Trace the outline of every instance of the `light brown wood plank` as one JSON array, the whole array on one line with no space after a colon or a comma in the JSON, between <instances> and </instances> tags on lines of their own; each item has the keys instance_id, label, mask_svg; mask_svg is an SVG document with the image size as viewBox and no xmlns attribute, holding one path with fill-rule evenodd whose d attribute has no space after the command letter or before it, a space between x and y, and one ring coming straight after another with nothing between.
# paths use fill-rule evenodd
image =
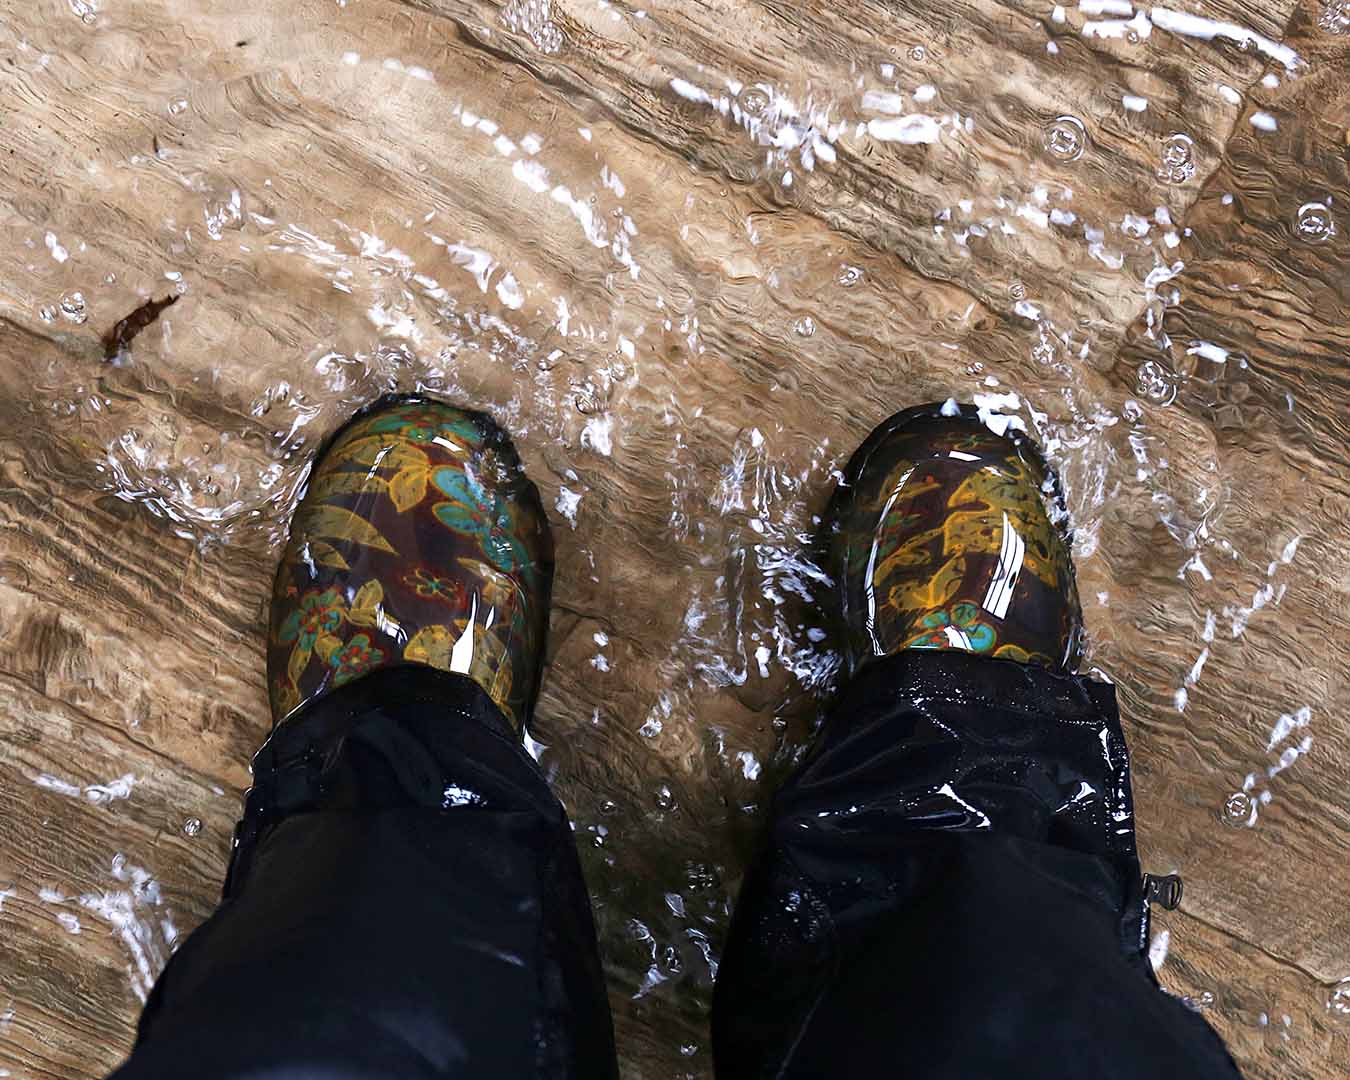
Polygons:
<instances>
[{"instance_id":1,"label":"light brown wood plank","mask_svg":"<svg viewBox=\"0 0 1350 1080\"><path fill-rule=\"evenodd\" d=\"M627 1077L709 1076L710 970L769 789L800 751L830 680L827 648L810 640L827 590L799 558L837 466L880 417L916 401L1016 390L1035 413L1068 485L1095 664L1117 681L1136 758L1141 841L1149 869L1182 871L1189 887L1161 976L1172 990L1215 993L1211 1011L1249 1077L1338 1076L1346 1030L1325 1002L1349 969L1347 739L1347 315L1346 41L1318 30L1319 4L1195 2L1176 10L1252 28L1268 52L1153 28L1139 40L1096 36L1073 4L1057 22L1050 4L598 4L553 0L558 51L493 3L150 0L103 6L92 29L56 0L0 12L0 709L0 1012L0 1065L19 1077L97 1075L129 1047L144 973L98 901L131 890L131 866L153 875L161 901L129 902L151 971L168 955L161 915L186 933L215 903L248 759L268 728L261 666L269 581L304 464L325 432L386 387L424 385L489 408L512 430L549 507L579 493L574 521L556 512L559 567L549 669L534 734L574 819L597 909ZM184 290L117 365L103 361L102 337L140 304ZM894 93L940 126L935 143L880 140ZM1300 204L1331 196L1340 239L1310 247L1288 228ZM1081 118L1089 139L1081 158L1058 162L1041 145L1045 126L1063 113ZM1222 806L1249 773L1270 796L1250 828L1221 824ZM1158 178L1165 139L1192 137L1195 174L1177 184ZM1146 361L1180 383L1171 405L1148 400L1138 385ZM1240 350L1249 366L1197 363L1196 340ZM1269 750L1272 728L1305 704L1311 719ZM128 797L93 803L87 791L130 774ZM86 321L61 315L60 298L79 290ZM1282 46L1302 56L1301 78L1286 78ZM1309 750L1268 775L1307 736Z\"/></svg>"}]
</instances>

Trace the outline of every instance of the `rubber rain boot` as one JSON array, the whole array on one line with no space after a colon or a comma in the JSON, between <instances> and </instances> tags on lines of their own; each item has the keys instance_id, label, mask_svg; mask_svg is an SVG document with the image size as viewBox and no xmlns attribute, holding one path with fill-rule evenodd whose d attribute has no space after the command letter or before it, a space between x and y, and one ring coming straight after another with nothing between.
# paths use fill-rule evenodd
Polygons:
<instances>
[{"instance_id":1,"label":"rubber rain boot","mask_svg":"<svg viewBox=\"0 0 1350 1080\"><path fill-rule=\"evenodd\" d=\"M846 667L852 672L867 661L906 649L955 649L1072 672L1081 651L1082 621L1058 483L1025 433L1010 429L1002 436L987 428L973 407L948 404L925 405L897 413L878 427L852 457L825 515L824 536L826 565L838 586Z\"/></svg>"},{"instance_id":2,"label":"rubber rain boot","mask_svg":"<svg viewBox=\"0 0 1350 1080\"><path fill-rule=\"evenodd\" d=\"M527 478L510 438L486 415L415 395L390 395L362 411L337 432L317 456L275 580L268 648L268 677L274 722L279 723L327 692L377 669L403 664L422 664L473 678L519 732L528 717L539 683L553 571L553 540L537 490Z\"/></svg>"}]
</instances>

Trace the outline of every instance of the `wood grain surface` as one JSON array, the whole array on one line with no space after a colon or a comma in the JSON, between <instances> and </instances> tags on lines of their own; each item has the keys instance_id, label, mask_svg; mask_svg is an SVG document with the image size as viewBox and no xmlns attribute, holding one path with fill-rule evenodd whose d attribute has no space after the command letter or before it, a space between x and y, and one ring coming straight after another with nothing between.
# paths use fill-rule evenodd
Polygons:
<instances>
[{"instance_id":1,"label":"wood grain surface","mask_svg":"<svg viewBox=\"0 0 1350 1080\"><path fill-rule=\"evenodd\" d=\"M0 1070L24 1079L99 1076L126 1056L143 996L175 945L214 908L251 755L269 730L262 653L271 576L306 461L328 430L387 388L422 386L489 409L510 429L554 517L560 555L549 663L533 735L577 827L602 939L626 1078L710 1077L706 1017L717 952L767 795L804 746L835 673L818 606L827 591L801 551L838 466L880 418L917 401L1011 393L1064 475L1096 671L1116 682L1132 746L1145 868L1184 875L1185 903L1157 920L1159 977L1212 1019L1250 1078L1341 1078L1350 1059L1350 463L1350 36L1321 0L1176 0L1174 8L1028 3L515 0L505 5L444 0L0 0ZM1081 124L1082 152L1070 160L1046 149L1047 129L1065 116ZM1311 204L1327 205L1335 235L1299 230Z\"/></svg>"}]
</instances>

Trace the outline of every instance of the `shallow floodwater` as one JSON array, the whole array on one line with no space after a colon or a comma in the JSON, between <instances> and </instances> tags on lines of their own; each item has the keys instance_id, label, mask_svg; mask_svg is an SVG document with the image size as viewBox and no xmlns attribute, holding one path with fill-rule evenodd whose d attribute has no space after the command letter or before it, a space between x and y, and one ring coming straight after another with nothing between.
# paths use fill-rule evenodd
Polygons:
<instances>
[{"instance_id":1,"label":"shallow floodwater","mask_svg":"<svg viewBox=\"0 0 1350 1080\"><path fill-rule=\"evenodd\" d=\"M1144 867L1186 879L1182 910L1158 916L1152 953L1162 982L1218 1025L1249 1077L1339 1076L1350 1055L1350 668L1350 460L1350 8L1343 2L1020 3L631 4L598 0L297 0L47 0L0 6L0 516L0 1067L15 1077L96 1074L126 1053L141 999L178 940L212 909L250 756L268 729L263 650L270 579L311 452L352 410L392 388L429 390L489 410L513 435L553 514L559 559L551 658L530 744L572 814L593 894L627 1078L710 1077L706 1013L730 909L771 790L805 746L839 668L822 611L833 588L806 547L837 470L876 422L907 405L954 397L1035 434L1064 478L1090 638L1088 668L1117 684L1132 750Z\"/></svg>"}]
</instances>

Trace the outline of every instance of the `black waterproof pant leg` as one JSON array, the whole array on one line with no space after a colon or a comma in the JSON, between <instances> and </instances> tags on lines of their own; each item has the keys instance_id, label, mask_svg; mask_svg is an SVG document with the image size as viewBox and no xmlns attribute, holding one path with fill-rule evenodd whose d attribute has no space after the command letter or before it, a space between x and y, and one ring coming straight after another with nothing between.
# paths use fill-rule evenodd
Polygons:
<instances>
[{"instance_id":1,"label":"black waterproof pant leg","mask_svg":"<svg viewBox=\"0 0 1350 1080\"><path fill-rule=\"evenodd\" d=\"M607 1078L617 1076L610 1017L590 911L571 830L561 805L494 705L473 681L419 666L380 670L336 691L278 729L254 760L254 775L220 909L182 944L147 1001L133 1056L116 1075L121 1080L259 1078Z\"/></svg>"},{"instance_id":2,"label":"black waterproof pant leg","mask_svg":"<svg viewBox=\"0 0 1350 1080\"><path fill-rule=\"evenodd\" d=\"M1109 687L964 655L913 652L865 668L833 709L815 754L778 795L763 855L747 879L725 954L714 1009L714 1052L720 1080L744 1077L1042 1077L1235 1076L1223 1046L1201 1020L1155 988L1145 959L1146 909L1134 847L1127 761ZM281 728L260 754L221 909L177 952L148 1001L136 1050L118 1077L614 1077L611 1029L587 901L566 816L487 698L469 679L401 668L360 679Z\"/></svg>"},{"instance_id":3,"label":"black waterproof pant leg","mask_svg":"<svg viewBox=\"0 0 1350 1080\"><path fill-rule=\"evenodd\" d=\"M713 1021L714 1058L720 1078L1038 1078L1070 1080L1155 1077L1234 1078L1238 1071L1217 1036L1199 1016L1157 988L1147 957L1147 904L1135 848L1128 760L1111 686L963 653L911 650L863 667L831 710L811 757L776 796L763 852L743 887L717 982Z\"/></svg>"}]
</instances>

